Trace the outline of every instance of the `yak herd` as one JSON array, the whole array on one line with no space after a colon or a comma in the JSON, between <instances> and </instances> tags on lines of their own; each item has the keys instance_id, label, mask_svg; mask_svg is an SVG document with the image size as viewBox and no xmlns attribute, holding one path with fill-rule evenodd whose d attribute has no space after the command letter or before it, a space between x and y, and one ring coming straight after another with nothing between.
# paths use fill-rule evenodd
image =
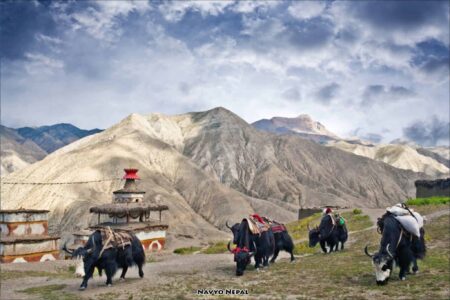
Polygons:
<instances>
[{"instance_id":1,"label":"yak herd","mask_svg":"<svg viewBox=\"0 0 450 300\"><path fill-rule=\"evenodd\" d=\"M255 233L252 227L251 220L247 218L231 226L226 223L233 235L233 240L228 243L227 248L233 254L236 265L236 276L241 276L254 258L255 268L268 267L270 263L274 263L280 251L285 251L289 253L291 262L295 260L294 253L294 243L285 226L281 224L255 215L258 220L269 220L265 225L265 229ZM420 230L420 238L405 230L392 213L387 212L378 221L378 231L382 236L378 252L370 254L366 245L364 251L372 260L378 285L383 285L387 283L395 264L400 267L399 278L404 281L410 267L413 264L413 273L418 272L417 259L423 259L426 251L423 226ZM116 246L105 249L104 237L98 229L89 238L85 245L73 251L68 250L64 244L63 249L71 255L73 259L78 260L78 265L76 269L76 274L82 277L81 290L85 289L96 267L100 275L104 269L107 277L106 283L109 287L112 283L112 278L118 269L123 269L120 278L124 279L128 268L134 266L139 267L139 275L142 279L144 275L142 268L145 261L145 254L141 242L134 234L129 233L130 244L123 246ZM310 228L308 224L309 238L309 246L314 247L319 243L323 252L328 253L344 249L344 244L349 236L344 222L327 211L323 217L318 227Z\"/></svg>"}]
</instances>

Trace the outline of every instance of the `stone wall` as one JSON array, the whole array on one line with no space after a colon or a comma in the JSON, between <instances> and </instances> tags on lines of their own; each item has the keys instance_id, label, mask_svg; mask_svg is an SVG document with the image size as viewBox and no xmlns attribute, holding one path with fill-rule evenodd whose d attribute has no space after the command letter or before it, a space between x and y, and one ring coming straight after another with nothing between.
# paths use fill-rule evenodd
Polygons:
<instances>
[{"instance_id":1,"label":"stone wall","mask_svg":"<svg viewBox=\"0 0 450 300\"><path fill-rule=\"evenodd\" d=\"M415 182L416 190L416 198L425 198L437 196L445 196L450 197L450 177L445 179L429 180L419 180Z\"/></svg>"}]
</instances>

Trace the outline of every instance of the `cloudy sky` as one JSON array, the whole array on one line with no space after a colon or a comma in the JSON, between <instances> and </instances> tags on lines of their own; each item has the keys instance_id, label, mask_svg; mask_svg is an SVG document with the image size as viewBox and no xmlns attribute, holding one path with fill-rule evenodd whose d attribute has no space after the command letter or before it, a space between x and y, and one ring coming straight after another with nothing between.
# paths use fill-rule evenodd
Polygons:
<instances>
[{"instance_id":1,"label":"cloudy sky","mask_svg":"<svg viewBox=\"0 0 450 300\"><path fill-rule=\"evenodd\" d=\"M144 114L155 112L170 114L205 110L218 106L226 107L249 122L274 116L292 117L306 113L342 137L356 136L377 141L388 142L396 138L407 138L426 145L449 144L449 1L411 1L325 1L267 2L247 1L200 1L194 2L138 1L134 2L116 1L82 2L16 1L1 3L0 37L1 63L1 124L13 127L46 125L67 121L83 128L105 128L134 112Z\"/></svg>"}]
</instances>

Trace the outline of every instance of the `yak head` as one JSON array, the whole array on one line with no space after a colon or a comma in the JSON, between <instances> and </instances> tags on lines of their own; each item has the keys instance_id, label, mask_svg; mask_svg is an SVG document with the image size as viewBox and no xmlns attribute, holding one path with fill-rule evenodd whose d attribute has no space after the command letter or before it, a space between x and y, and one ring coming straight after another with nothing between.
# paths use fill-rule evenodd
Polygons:
<instances>
[{"instance_id":1,"label":"yak head","mask_svg":"<svg viewBox=\"0 0 450 300\"><path fill-rule=\"evenodd\" d=\"M316 227L311 229L308 223L307 227L309 232L309 247L315 247L320 240L320 232L318 227L316 225Z\"/></svg>"},{"instance_id":2,"label":"yak head","mask_svg":"<svg viewBox=\"0 0 450 300\"><path fill-rule=\"evenodd\" d=\"M81 246L74 250L68 250L65 243L62 249L72 256L72 260L76 261L76 265L75 274L78 277L84 277L87 272L87 268L88 270L94 262L94 253L96 249L95 241L92 235L93 242L89 244L89 240L83 248Z\"/></svg>"},{"instance_id":3,"label":"yak head","mask_svg":"<svg viewBox=\"0 0 450 300\"><path fill-rule=\"evenodd\" d=\"M378 285L383 285L387 284L393 269L394 258L390 250L390 245L388 244L384 250L370 255L367 244L364 250L366 255L372 258L372 263L374 267L375 271L376 281Z\"/></svg>"},{"instance_id":4,"label":"yak head","mask_svg":"<svg viewBox=\"0 0 450 300\"><path fill-rule=\"evenodd\" d=\"M233 254L234 254L234 260L236 263L236 276L241 276L243 275L246 268L250 263L251 261L251 257L255 256L256 250L256 245L255 248L255 252L250 252L250 250L246 247L237 247L233 249L230 248L231 241L230 241L227 246L228 250Z\"/></svg>"},{"instance_id":5,"label":"yak head","mask_svg":"<svg viewBox=\"0 0 450 300\"><path fill-rule=\"evenodd\" d=\"M233 235L233 244L237 244L239 239L239 229L240 225L241 224L237 223L232 226L229 226L228 221L226 223L226 227L230 229L232 231Z\"/></svg>"}]
</instances>

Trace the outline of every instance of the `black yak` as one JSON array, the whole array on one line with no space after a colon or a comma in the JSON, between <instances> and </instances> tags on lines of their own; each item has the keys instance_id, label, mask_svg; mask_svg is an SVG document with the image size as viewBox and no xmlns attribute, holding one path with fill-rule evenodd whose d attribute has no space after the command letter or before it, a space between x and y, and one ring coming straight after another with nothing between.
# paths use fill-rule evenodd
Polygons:
<instances>
[{"instance_id":1,"label":"black yak","mask_svg":"<svg viewBox=\"0 0 450 300\"><path fill-rule=\"evenodd\" d=\"M337 227L336 222L331 215L328 214L323 217L319 226L311 229L308 223L309 239L309 247L315 247L319 243L321 248L324 253L327 253L326 245L330 248L329 252L336 251L338 250L339 238L342 233L338 232L338 228ZM341 236L346 239L342 243L342 250L347 237L346 235Z\"/></svg>"},{"instance_id":2,"label":"black yak","mask_svg":"<svg viewBox=\"0 0 450 300\"><path fill-rule=\"evenodd\" d=\"M118 268L122 269L121 279L124 279L128 268L136 265L139 269L139 275L142 279L144 275L142 268L145 262L145 255L143 247L139 239L132 233L121 234L122 242L124 236L128 236L129 242L122 245L117 245L114 240L118 233L113 231L109 231L113 238L109 238L105 240L105 234L97 230L89 236L88 240L84 246L80 247L73 251L69 251L64 244L63 250L71 254L73 259L79 259L79 264L76 269L76 273L84 278L83 279L79 289L83 290L87 287L88 281L92 276L95 268L99 269L99 274L104 269L107 277L106 283L108 286L112 285L112 279ZM105 248L108 244L113 246Z\"/></svg>"},{"instance_id":3,"label":"black yak","mask_svg":"<svg viewBox=\"0 0 450 300\"><path fill-rule=\"evenodd\" d=\"M378 253L370 254L367 245L364 250L365 254L372 258L372 262L375 268L376 281L378 285L382 285L387 284L396 263L400 268L399 276L400 280L405 280L411 264L413 265L413 273L418 272L417 259L424 259L426 252L426 248L424 236L425 232L423 228L420 229L420 238L406 231L390 212L386 212L377 222L379 231L382 235Z\"/></svg>"},{"instance_id":4,"label":"black yak","mask_svg":"<svg viewBox=\"0 0 450 300\"><path fill-rule=\"evenodd\" d=\"M236 224L232 227L228 226L234 234L233 243L237 245L233 250L230 246L231 242L228 243L228 250L234 254L234 260L236 263L236 276L242 276L247 266L251 261L251 257L254 256L255 262L255 268L259 268L261 265L265 266L269 266L269 259L273 254L275 247L274 235L270 229L259 234L253 234L251 233L247 219L243 219L240 224Z\"/></svg>"}]
</instances>

